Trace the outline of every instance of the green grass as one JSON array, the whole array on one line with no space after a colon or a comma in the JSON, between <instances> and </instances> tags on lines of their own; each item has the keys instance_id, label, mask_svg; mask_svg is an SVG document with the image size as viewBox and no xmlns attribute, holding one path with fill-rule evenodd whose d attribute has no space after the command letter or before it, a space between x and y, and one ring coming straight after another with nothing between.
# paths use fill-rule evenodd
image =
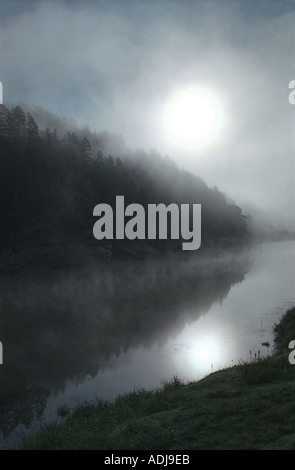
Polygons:
<instances>
[{"instance_id":1,"label":"green grass","mask_svg":"<svg viewBox=\"0 0 295 470\"><path fill-rule=\"evenodd\" d=\"M111 403L99 401L94 405L80 406L63 424L46 426L35 438L29 438L23 445L23 449L63 449L146 450L237 449L295 449L295 367L288 363L288 345L290 340L295 339L295 307L286 313L279 324L275 326L275 352L271 357L239 365L213 373L198 382L185 384L175 377L171 383L165 383L161 389L150 391L143 390L119 397Z\"/></svg>"}]
</instances>

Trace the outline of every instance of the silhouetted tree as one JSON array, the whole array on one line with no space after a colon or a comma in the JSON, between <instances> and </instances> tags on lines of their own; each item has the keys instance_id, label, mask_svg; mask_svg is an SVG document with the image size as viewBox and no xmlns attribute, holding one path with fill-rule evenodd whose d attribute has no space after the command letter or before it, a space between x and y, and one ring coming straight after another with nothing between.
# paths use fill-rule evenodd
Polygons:
<instances>
[{"instance_id":1,"label":"silhouetted tree","mask_svg":"<svg viewBox=\"0 0 295 470\"><path fill-rule=\"evenodd\" d=\"M49 230L62 231L79 237L86 228L91 238L93 223L93 207L102 201L114 206L116 195L125 195L126 204L136 202L146 206L151 203L202 204L202 246L229 246L247 239L246 221L240 208L232 202L228 202L227 197L216 188L211 189L199 177L178 168L176 164L167 157L163 158L155 150L148 154L143 151L138 151L120 158L109 154L105 155L102 148L98 150L98 145L106 146L106 140L111 147L111 135L105 132L104 137L99 137L87 128L84 136L79 132L68 131L61 137L55 129L47 128L40 130L38 124L32 114L17 106L10 109L1 104L0 112L0 236L3 247L22 239L22 233L31 233L40 236L41 225L44 232ZM179 243L159 243L152 241L153 245L157 245L164 249L178 249ZM120 141L116 136L114 147L119 149Z\"/></svg>"}]
</instances>

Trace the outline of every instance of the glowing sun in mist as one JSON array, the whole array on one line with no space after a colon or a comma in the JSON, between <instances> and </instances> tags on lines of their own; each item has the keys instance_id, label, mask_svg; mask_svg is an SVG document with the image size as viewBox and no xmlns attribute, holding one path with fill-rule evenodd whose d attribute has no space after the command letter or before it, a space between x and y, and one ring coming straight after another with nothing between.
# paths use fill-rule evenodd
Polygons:
<instances>
[{"instance_id":1,"label":"glowing sun in mist","mask_svg":"<svg viewBox=\"0 0 295 470\"><path fill-rule=\"evenodd\" d=\"M190 87L177 92L168 99L164 108L162 119L164 130L166 137L170 143L187 148L190 150L197 150L208 146L212 144L222 135L225 123L225 112L223 104L219 96L213 91L205 87Z\"/></svg>"}]
</instances>

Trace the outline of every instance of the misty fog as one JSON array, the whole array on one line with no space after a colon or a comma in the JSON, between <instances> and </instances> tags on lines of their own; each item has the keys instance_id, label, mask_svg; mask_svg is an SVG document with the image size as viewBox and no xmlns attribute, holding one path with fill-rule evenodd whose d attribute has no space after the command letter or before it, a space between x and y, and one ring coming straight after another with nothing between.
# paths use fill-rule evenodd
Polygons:
<instances>
[{"instance_id":1,"label":"misty fog","mask_svg":"<svg viewBox=\"0 0 295 470\"><path fill-rule=\"evenodd\" d=\"M196 381L213 371L248 358L249 350L270 353L274 324L294 302L295 176L294 147L295 106L288 100L290 81L295 80L295 65L292 48L295 38L295 6L293 1L255 0L55 0L0 0L0 81L3 85L3 101L0 105L0 349L0 449L22 443L23 434L32 435L44 424L61 419L60 407L74 409L78 403L108 400L143 386L150 389L175 376ZM157 208L163 209L163 229L144 232L150 220L157 226ZM181 243L195 234L195 249L186 252ZM124 209L134 203L143 210L137 219ZM106 205L112 222L105 238L107 222L101 215ZM186 222L180 238L178 221ZM150 219L148 209L153 206L154 213ZM129 235L125 226L131 221Z\"/></svg>"},{"instance_id":2,"label":"misty fog","mask_svg":"<svg viewBox=\"0 0 295 470\"><path fill-rule=\"evenodd\" d=\"M149 1L119 0L91 2L68 1L24 2L2 0L0 6L0 78L4 86L4 102L38 105L58 115L73 119L81 126L89 125L92 130L109 132L122 136L128 148L155 149L163 154L167 154L181 166L199 175L211 186L216 186L248 211L257 212L258 216L277 227L294 228L293 208L294 204L294 139L292 135L295 111L288 101L288 84L295 74L294 59L291 45L294 41L294 10L292 2L260 1L256 2L216 1L178 1L169 0ZM163 133L161 115L165 101L177 90L191 83L205 83L216 91L224 102L227 124L222 137L216 144L202 151L188 149L169 144Z\"/></svg>"}]
</instances>

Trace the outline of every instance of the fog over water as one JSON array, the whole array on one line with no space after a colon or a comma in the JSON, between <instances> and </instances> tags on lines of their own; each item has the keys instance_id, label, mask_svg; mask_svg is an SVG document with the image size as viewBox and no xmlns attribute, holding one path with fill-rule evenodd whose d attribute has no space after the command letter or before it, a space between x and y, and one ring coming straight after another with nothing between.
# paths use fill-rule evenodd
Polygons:
<instances>
[{"instance_id":1,"label":"fog over water","mask_svg":"<svg viewBox=\"0 0 295 470\"><path fill-rule=\"evenodd\" d=\"M294 79L295 1L255 0L42 0L0 0L0 80L3 85L4 106L0 106L0 338L3 347L3 362L0 366L0 450L21 443L23 437L35 434L43 424L63 421L58 411L64 406L70 413L78 404L111 399L135 389L157 387L176 376L186 381L201 379L213 371L273 353L273 326L288 308L295 305L295 250L295 177L294 140L295 108L289 101L289 83ZM180 238L167 236L160 240L96 240L93 213L96 204L109 204L110 214L119 195L125 202L141 204L143 211L151 204L202 205L196 212L195 247L201 242L200 250L182 251ZM123 220L120 231L126 235L122 213L115 221Z\"/></svg>"},{"instance_id":2,"label":"fog over water","mask_svg":"<svg viewBox=\"0 0 295 470\"><path fill-rule=\"evenodd\" d=\"M252 250L188 260L174 258L124 264L121 269L113 265L108 267L94 266L84 269L55 270L51 273L28 272L25 278L19 274L7 276L1 280L2 339L5 346L5 363L1 369L1 412L2 448L17 442L23 435L36 432L42 423L60 420L57 409L65 404L70 410L79 404L100 398L110 400L123 393L142 388L151 389L176 376L186 381L199 379L211 372L252 358L256 355L266 356L273 351L273 327L287 308L295 303L293 280L295 275L294 242L265 244ZM262 346L263 342L269 342L269 347Z\"/></svg>"}]
</instances>

